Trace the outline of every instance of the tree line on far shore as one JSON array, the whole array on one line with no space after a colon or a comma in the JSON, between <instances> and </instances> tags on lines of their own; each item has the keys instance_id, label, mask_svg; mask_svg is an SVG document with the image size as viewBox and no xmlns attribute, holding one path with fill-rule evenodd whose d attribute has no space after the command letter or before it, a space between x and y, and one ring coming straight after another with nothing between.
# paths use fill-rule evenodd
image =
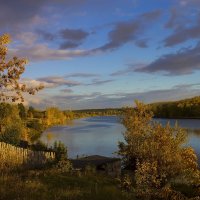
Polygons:
<instances>
[{"instance_id":1,"label":"tree line on far shore","mask_svg":"<svg viewBox=\"0 0 200 200\"><path fill-rule=\"evenodd\" d=\"M162 102L150 103L149 106L153 113L154 113L154 117L159 118L200 118L200 95L195 97L181 100L177 101L168 101ZM125 108L106 108L102 109L92 109L74 110L73 112L75 117L78 118L86 116L100 116L117 115L119 116L123 114Z\"/></svg>"},{"instance_id":2,"label":"tree line on far shore","mask_svg":"<svg viewBox=\"0 0 200 200\"><path fill-rule=\"evenodd\" d=\"M155 117L166 118L200 118L200 96L196 96L196 97L180 100L179 101L165 102L154 103L150 104L150 107L153 112Z\"/></svg>"}]
</instances>

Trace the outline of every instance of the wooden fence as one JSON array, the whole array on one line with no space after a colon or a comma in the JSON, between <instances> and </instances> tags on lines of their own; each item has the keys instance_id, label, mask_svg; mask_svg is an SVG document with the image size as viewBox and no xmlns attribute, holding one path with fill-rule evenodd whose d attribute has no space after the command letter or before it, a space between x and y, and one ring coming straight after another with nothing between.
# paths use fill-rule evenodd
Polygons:
<instances>
[{"instance_id":1,"label":"wooden fence","mask_svg":"<svg viewBox=\"0 0 200 200\"><path fill-rule=\"evenodd\" d=\"M54 161L55 157L55 153L54 152L34 151L13 146L12 145L1 142L0 143L0 170L3 169L7 169L17 167L24 167L31 168L40 167L47 163Z\"/></svg>"}]
</instances>

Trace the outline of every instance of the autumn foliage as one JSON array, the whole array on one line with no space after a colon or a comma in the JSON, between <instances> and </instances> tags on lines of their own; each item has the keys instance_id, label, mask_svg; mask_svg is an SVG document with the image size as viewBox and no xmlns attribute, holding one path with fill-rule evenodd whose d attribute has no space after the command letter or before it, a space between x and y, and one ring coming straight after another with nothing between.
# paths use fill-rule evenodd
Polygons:
<instances>
[{"instance_id":1,"label":"autumn foliage","mask_svg":"<svg viewBox=\"0 0 200 200\"><path fill-rule=\"evenodd\" d=\"M170 127L170 124L163 126L159 123L152 120L153 114L149 109L149 107L140 102L136 101L136 108L125 108L123 113L122 122L126 129L124 134L125 142L121 142L119 145L119 154L123 157L124 165L129 167L134 173L136 194L143 199L165 199L164 195L167 190L168 194L173 191L172 186L175 183L179 183L188 185L199 186L200 182L200 173L198 169L197 157L193 149L185 146L186 138L186 132L177 125L174 127Z\"/></svg>"},{"instance_id":2,"label":"autumn foliage","mask_svg":"<svg viewBox=\"0 0 200 200\"><path fill-rule=\"evenodd\" d=\"M7 34L3 34L5 35L0 36L0 101L4 102L9 100L13 102L18 101L22 101L23 103L24 99L22 93L28 93L32 95L37 91L38 91L44 87L41 85L37 87L29 88L24 84L20 82L21 75L24 73L25 67L28 62L27 59L19 58L15 56L10 59L6 58L8 57L8 50L7 46L11 41L10 36Z\"/></svg>"}]
</instances>

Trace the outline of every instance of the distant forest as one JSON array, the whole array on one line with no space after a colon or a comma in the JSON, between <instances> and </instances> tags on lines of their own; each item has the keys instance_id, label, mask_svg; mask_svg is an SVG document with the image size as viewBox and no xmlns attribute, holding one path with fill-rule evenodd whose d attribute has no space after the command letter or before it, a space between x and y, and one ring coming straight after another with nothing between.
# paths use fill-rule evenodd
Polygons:
<instances>
[{"instance_id":1,"label":"distant forest","mask_svg":"<svg viewBox=\"0 0 200 200\"><path fill-rule=\"evenodd\" d=\"M191 98L177 101L169 102L162 102L150 104L150 106L154 114L154 117L163 118L200 118L200 96L199 96Z\"/></svg>"},{"instance_id":2,"label":"distant forest","mask_svg":"<svg viewBox=\"0 0 200 200\"><path fill-rule=\"evenodd\" d=\"M200 118L200 96L199 96L191 98L177 101L163 102L152 103L150 104L149 105L154 114L154 117L159 118ZM123 111L123 108L108 108L104 109L92 109L76 110L72 111L77 118L87 116L97 116L116 115L121 115Z\"/></svg>"}]
</instances>

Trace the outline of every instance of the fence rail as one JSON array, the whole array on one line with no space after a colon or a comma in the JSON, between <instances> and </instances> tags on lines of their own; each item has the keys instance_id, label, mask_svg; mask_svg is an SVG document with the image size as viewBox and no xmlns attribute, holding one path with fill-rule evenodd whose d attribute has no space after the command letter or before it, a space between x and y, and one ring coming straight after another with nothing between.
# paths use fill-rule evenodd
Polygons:
<instances>
[{"instance_id":1,"label":"fence rail","mask_svg":"<svg viewBox=\"0 0 200 200\"><path fill-rule=\"evenodd\" d=\"M55 153L54 152L34 151L31 150L18 147L16 147L6 143L0 142L0 170L2 169L14 167L25 167L30 168L39 167L47 163L54 161L55 157Z\"/></svg>"}]
</instances>

